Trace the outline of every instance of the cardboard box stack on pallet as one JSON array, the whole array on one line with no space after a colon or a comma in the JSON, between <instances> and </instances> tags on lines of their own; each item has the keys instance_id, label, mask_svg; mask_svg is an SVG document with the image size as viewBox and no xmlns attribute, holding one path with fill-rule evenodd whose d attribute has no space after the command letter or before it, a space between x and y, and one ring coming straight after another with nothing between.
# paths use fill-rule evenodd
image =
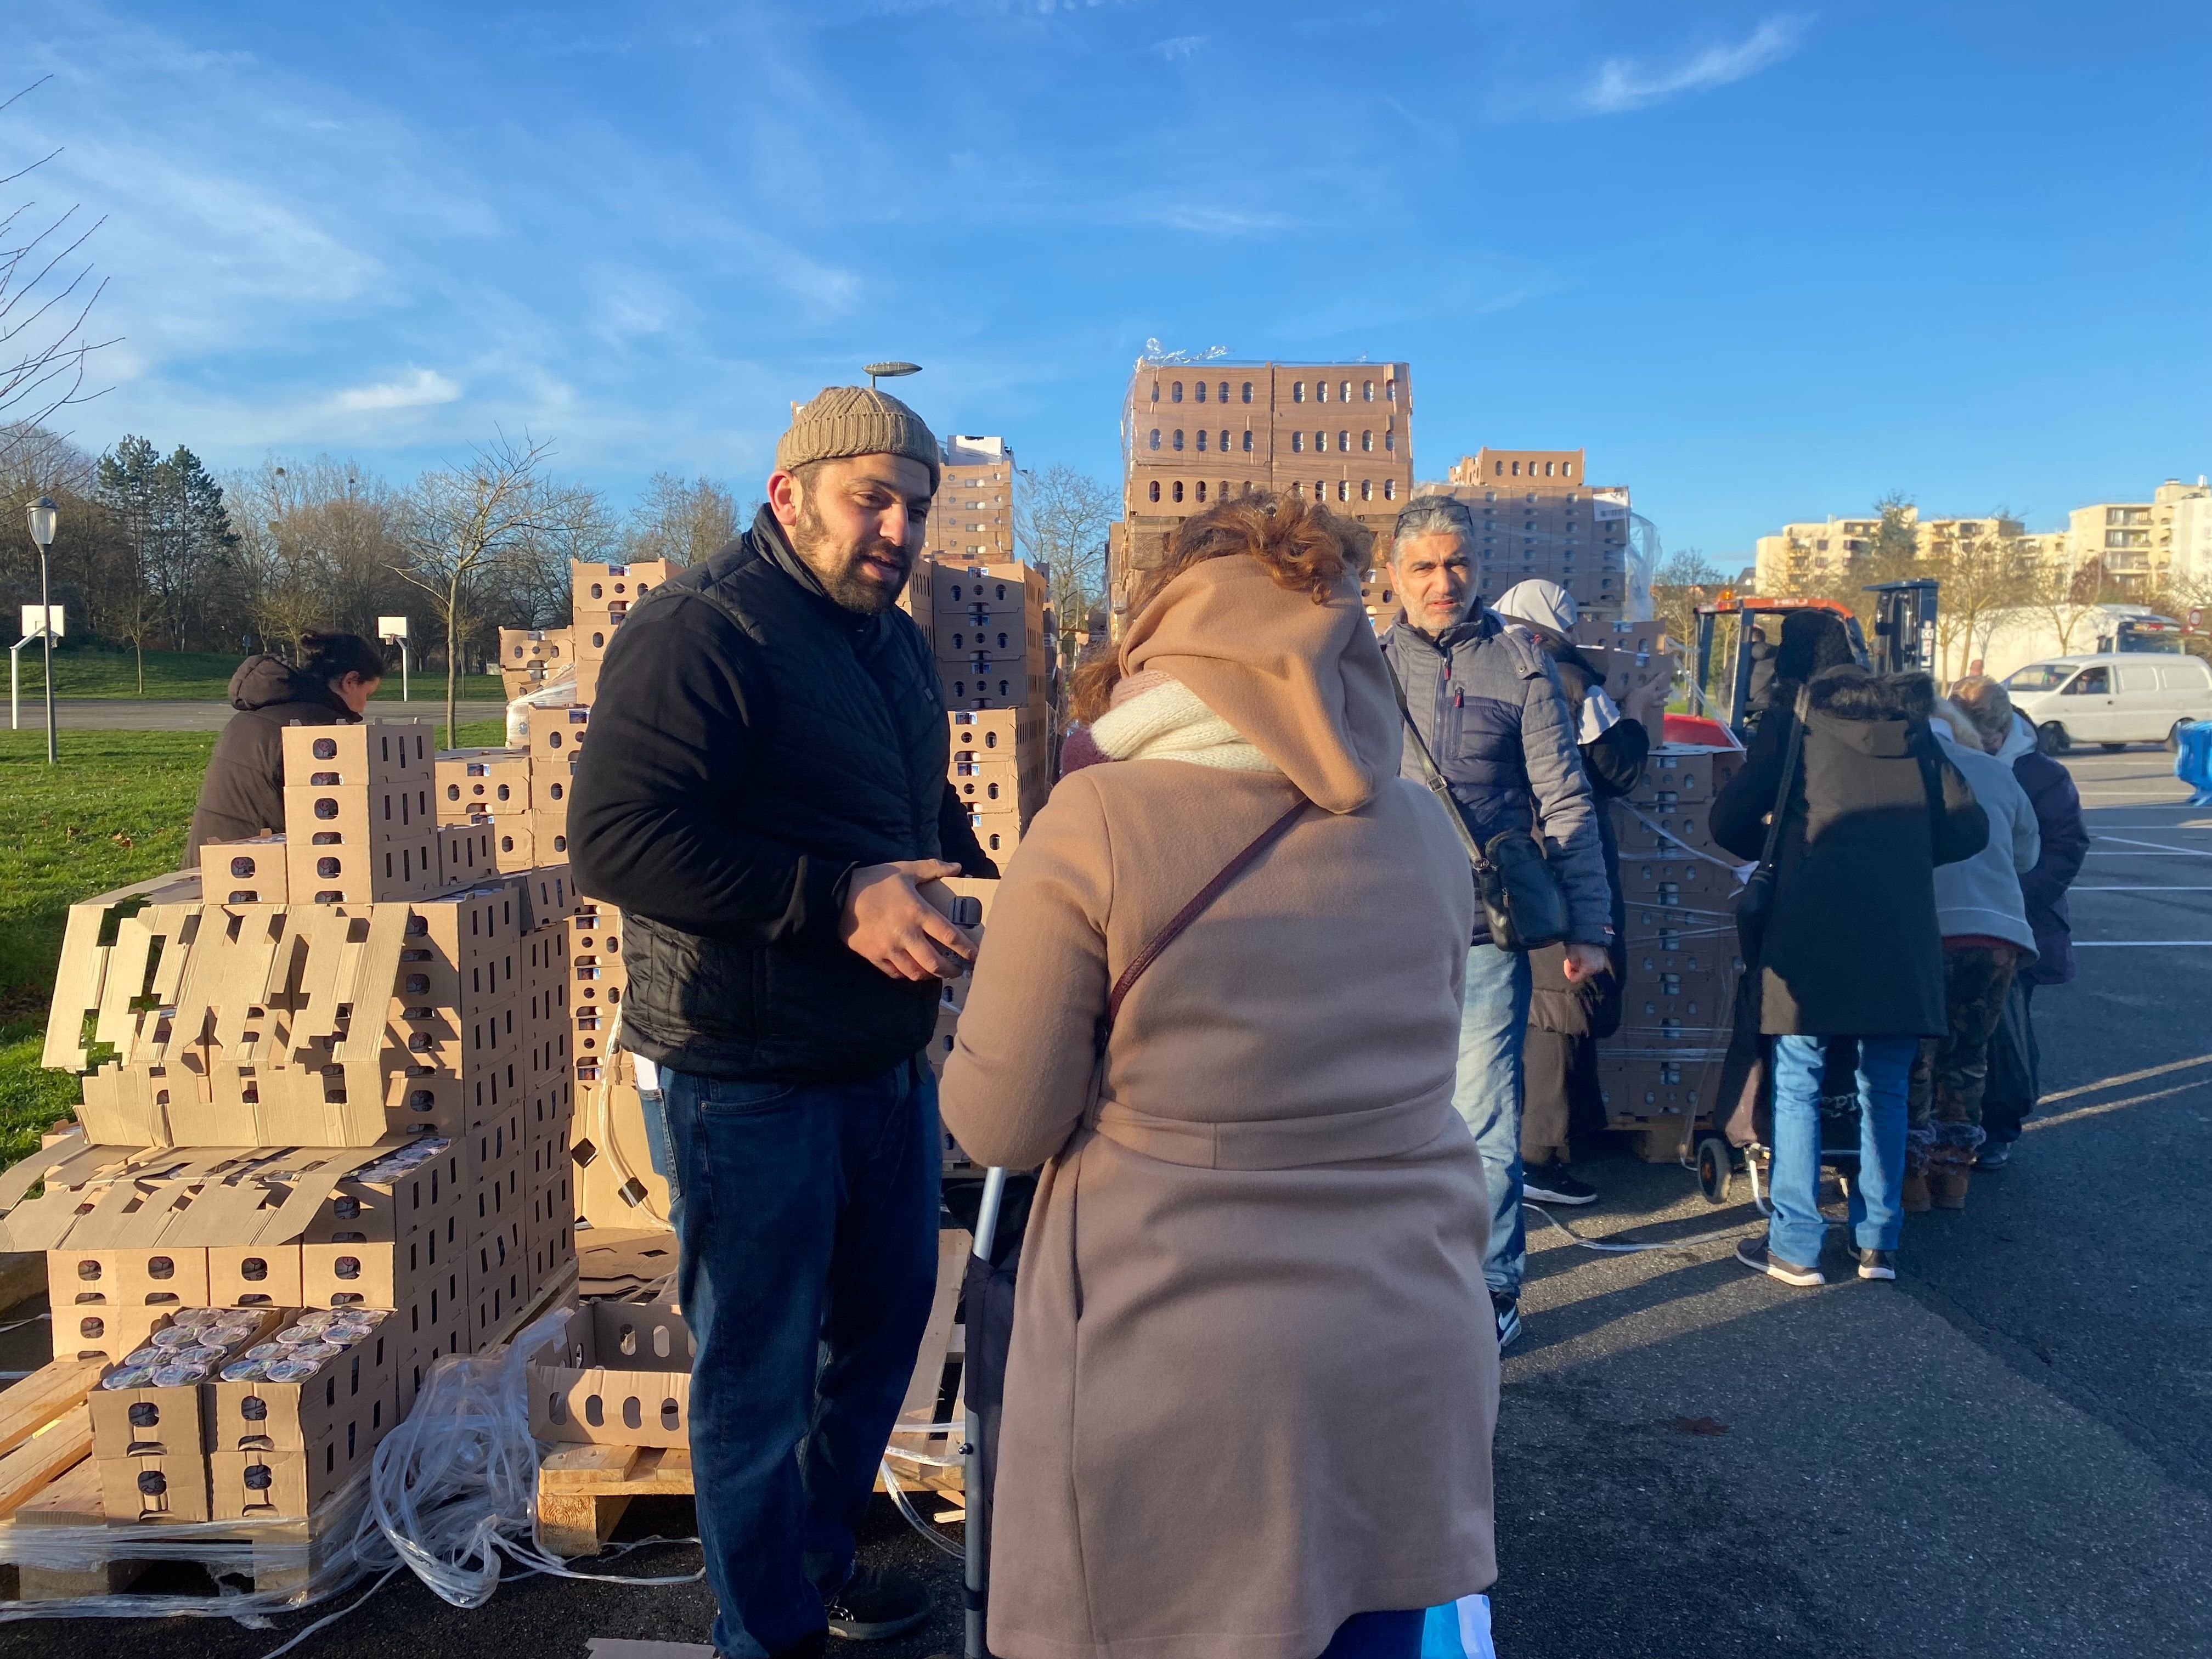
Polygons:
<instances>
[{"instance_id":1,"label":"cardboard box stack on pallet","mask_svg":"<svg viewBox=\"0 0 2212 1659\"><path fill-rule=\"evenodd\" d=\"M541 690L575 669L573 628L549 629L501 629L499 661L505 696L510 701Z\"/></svg>"},{"instance_id":2,"label":"cardboard box stack on pallet","mask_svg":"<svg viewBox=\"0 0 2212 1659\"><path fill-rule=\"evenodd\" d=\"M0 1248L46 1252L58 1364L101 1366L90 1418L100 1499L113 1520L295 1521L349 1482L415 1399L436 1358L495 1344L574 1279L574 1220L566 1160L573 1097L567 921L574 901L565 865L501 868L494 841L531 817L531 757L500 751L435 754L425 722L374 720L355 726L285 728L287 836L204 846L199 867L71 907L43 1061L83 1075L79 1127L0 1181Z\"/></svg>"},{"instance_id":3,"label":"cardboard box stack on pallet","mask_svg":"<svg viewBox=\"0 0 2212 1659\"><path fill-rule=\"evenodd\" d=\"M921 559L902 603L933 644L951 725L950 784L967 805L985 854L1002 863L1050 792L1055 733L1052 704L1058 684L1043 573L1024 564L958 564Z\"/></svg>"},{"instance_id":4,"label":"cardboard box stack on pallet","mask_svg":"<svg viewBox=\"0 0 2212 1659\"><path fill-rule=\"evenodd\" d=\"M1640 1134L1643 1155L1662 1162L1676 1158L1698 1115L1711 1109L1728 1042L1735 992L1741 971L1735 930L1735 859L1712 842L1707 825L1711 802L1743 761L1740 751L1663 744L1652 750L1640 788L1613 805L1626 908L1625 1009L1619 1033L1599 1045L1599 1078L1609 1127Z\"/></svg>"}]
</instances>

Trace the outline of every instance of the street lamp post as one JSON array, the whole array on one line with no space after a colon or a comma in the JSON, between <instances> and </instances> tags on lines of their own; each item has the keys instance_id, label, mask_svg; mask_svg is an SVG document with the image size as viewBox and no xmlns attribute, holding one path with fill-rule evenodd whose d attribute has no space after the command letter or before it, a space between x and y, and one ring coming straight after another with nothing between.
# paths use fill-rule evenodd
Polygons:
<instances>
[{"instance_id":1,"label":"street lamp post","mask_svg":"<svg viewBox=\"0 0 2212 1659\"><path fill-rule=\"evenodd\" d=\"M29 532L39 549L41 585L41 635L44 645L47 763L53 764L58 761L57 734L52 656L52 628L47 554L56 530L58 508L50 496L43 495L27 507Z\"/></svg>"}]
</instances>

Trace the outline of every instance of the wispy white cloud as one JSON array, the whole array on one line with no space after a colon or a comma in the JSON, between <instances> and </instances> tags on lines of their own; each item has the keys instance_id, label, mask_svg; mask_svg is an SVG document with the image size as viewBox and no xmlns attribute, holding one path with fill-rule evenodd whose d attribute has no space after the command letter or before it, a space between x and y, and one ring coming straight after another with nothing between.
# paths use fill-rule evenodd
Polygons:
<instances>
[{"instance_id":1,"label":"wispy white cloud","mask_svg":"<svg viewBox=\"0 0 2212 1659\"><path fill-rule=\"evenodd\" d=\"M1747 37L1734 44L1714 46L1670 64L1656 64L1626 56L1605 58L1574 100L1575 112L1599 115L1621 113L1642 108L1684 94L1704 91L1747 79L1794 53L1802 41L1812 20L1805 15L1783 15L1763 21Z\"/></svg>"},{"instance_id":2,"label":"wispy white cloud","mask_svg":"<svg viewBox=\"0 0 2212 1659\"><path fill-rule=\"evenodd\" d=\"M457 401L463 394L462 386L434 369L415 368L397 379L342 390L331 399L332 408L349 414L420 408Z\"/></svg>"},{"instance_id":3,"label":"wispy white cloud","mask_svg":"<svg viewBox=\"0 0 2212 1659\"><path fill-rule=\"evenodd\" d=\"M1163 40L1153 44L1149 49L1165 61L1173 62L1187 60L1208 42L1210 37L1203 34L1187 34Z\"/></svg>"}]
</instances>

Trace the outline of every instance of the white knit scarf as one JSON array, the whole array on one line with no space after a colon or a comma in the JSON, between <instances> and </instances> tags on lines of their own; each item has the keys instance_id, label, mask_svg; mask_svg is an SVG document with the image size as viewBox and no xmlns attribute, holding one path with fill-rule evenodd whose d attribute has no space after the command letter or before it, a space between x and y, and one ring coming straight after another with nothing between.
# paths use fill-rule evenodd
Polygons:
<instances>
[{"instance_id":1,"label":"white knit scarf","mask_svg":"<svg viewBox=\"0 0 2212 1659\"><path fill-rule=\"evenodd\" d=\"M1180 682L1161 676L1158 682L1125 698L1117 698L1112 708L1092 725L1090 735L1101 750L1114 760L1170 759L1228 770L1278 774L1281 769Z\"/></svg>"}]
</instances>

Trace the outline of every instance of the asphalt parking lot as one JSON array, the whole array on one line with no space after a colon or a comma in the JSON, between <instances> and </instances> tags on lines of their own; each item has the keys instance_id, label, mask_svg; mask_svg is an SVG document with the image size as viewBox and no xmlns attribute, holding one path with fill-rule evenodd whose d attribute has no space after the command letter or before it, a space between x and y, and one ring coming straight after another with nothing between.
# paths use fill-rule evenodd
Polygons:
<instances>
[{"instance_id":1,"label":"asphalt parking lot","mask_svg":"<svg viewBox=\"0 0 2212 1659\"><path fill-rule=\"evenodd\" d=\"M1589 1239L1660 1245L1635 1254L1596 1254L1541 1223L1533 1225L1527 1336L1508 1356L1498 1446L1498 1649L1503 1659L1947 1655L2029 1659L2212 1654L2212 1257L2203 1219L2212 1176L2212 809L2189 809L2160 750L2069 757L2097 839L2073 901L2081 974L2074 986L2038 994L2046 1100L2008 1170L1976 1179L1967 1210L1909 1218L1898 1283L1790 1291L1732 1262L1732 1241L1759 1223L1747 1200L1709 1207L1686 1170L1614 1158L1585 1166L1606 1200L1568 1218ZM404 1576L296 1651L362 1659L436 1649L451 1659L529 1652L580 1659L592 1636L703 1642L713 1608L701 1585L639 1589L537 1578L506 1584L483 1610L453 1610ZM289 1614L270 1632L225 1622L21 1623L0 1630L0 1659L102 1652L258 1659L309 1619ZM879 1504L866 1554L928 1571L939 1588L939 1617L927 1632L878 1650L890 1659L958 1650L957 1569ZM688 1502L636 1504L618 1537L690 1532ZM673 1543L638 1550L606 1571L673 1573L696 1565L696 1549Z\"/></svg>"}]
</instances>

